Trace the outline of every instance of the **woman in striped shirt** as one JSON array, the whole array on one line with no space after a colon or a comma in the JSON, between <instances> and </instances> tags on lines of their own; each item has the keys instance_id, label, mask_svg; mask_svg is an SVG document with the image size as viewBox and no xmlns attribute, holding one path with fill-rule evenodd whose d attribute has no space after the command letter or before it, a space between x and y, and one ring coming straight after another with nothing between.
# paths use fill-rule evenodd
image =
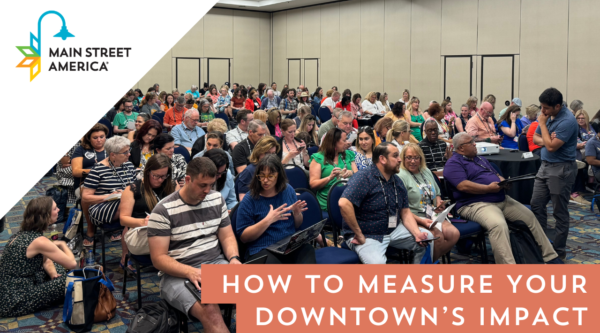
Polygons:
<instances>
[{"instance_id":1,"label":"woman in striped shirt","mask_svg":"<svg viewBox=\"0 0 600 333\"><path fill-rule=\"evenodd\" d=\"M120 194L129 185L135 180L136 171L132 163L128 161L130 153L130 140L120 136L116 136L107 140L104 147L106 151L107 157L92 168L83 185L82 200L89 205L89 215L92 223L97 226L110 223L118 218L119 214ZM94 228L88 228L85 238L90 245L93 244L94 236ZM112 235L110 241L117 241L121 239L121 235ZM114 195L115 200L106 200L110 195Z\"/></svg>"}]
</instances>

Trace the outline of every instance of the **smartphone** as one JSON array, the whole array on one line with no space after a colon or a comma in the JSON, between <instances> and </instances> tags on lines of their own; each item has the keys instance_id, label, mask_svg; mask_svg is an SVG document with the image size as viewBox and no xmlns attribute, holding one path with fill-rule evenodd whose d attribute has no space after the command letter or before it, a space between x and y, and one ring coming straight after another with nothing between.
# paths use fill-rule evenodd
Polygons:
<instances>
[{"instance_id":1,"label":"smartphone","mask_svg":"<svg viewBox=\"0 0 600 333\"><path fill-rule=\"evenodd\" d=\"M436 237L434 238L425 240L419 241L423 243L428 243L436 240L440 238L441 237Z\"/></svg>"},{"instance_id":2,"label":"smartphone","mask_svg":"<svg viewBox=\"0 0 600 333\"><path fill-rule=\"evenodd\" d=\"M298 151L303 151L301 150L305 149L305 146L300 146L299 148L298 146Z\"/></svg>"}]
</instances>

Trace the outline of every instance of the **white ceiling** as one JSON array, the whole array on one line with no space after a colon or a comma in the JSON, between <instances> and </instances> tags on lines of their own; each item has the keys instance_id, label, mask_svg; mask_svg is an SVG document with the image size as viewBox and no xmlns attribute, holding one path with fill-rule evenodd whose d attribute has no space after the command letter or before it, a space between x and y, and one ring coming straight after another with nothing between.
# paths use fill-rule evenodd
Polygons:
<instances>
[{"instance_id":1,"label":"white ceiling","mask_svg":"<svg viewBox=\"0 0 600 333\"><path fill-rule=\"evenodd\" d=\"M269 12L292 9L302 7L321 4L329 2L341 1L339 0L219 0L215 7L238 9L242 9L260 11Z\"/></svg>"}]
</instances>

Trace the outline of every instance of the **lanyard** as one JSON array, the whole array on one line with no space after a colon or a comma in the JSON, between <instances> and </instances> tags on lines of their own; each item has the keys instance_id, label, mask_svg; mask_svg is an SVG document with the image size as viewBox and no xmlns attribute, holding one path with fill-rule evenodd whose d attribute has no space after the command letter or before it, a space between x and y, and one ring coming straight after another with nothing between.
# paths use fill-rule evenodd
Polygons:
<instances>
[{"instance_id":1,"label":"lanyard","mask_svg":"<svg viewBox=\"0 0 600 333\"><path fill-rule=\"evenodd\" d=\"M378 177L378 179L382 188L384 196L384 198L386 206L386 210L388 214L388 216L391 216L389 209L390 207L388 206L387 195L385 191L385 189L380 177ZM392 174L392 178L394 187L396 207L396 212L397 214L398 200L398 196L395 181Z\"/></svg>"},{"instance_id":2,"label":"lanyard","mask_svg":"<svg viewBox=\"0 0 600 333\"><path fill-rule=\"evenodd\" d=\"M128 183L126 183L117 171L113 164L109 158L109 164L112 170L114 175L118 176L121 182L122 182L123 188L124 189L126 188ZM132 180L131 179L128 168L126 168L127 178L128 181ZM122 169L122 166L121 167Z\"/></svg>"},{"instance_id":3,"label":"lanyard","mask_svg":"<svg viewBox=\"0 0 600 333\"><path fill-rule=\"evenodd\" d=\"M492 132L490 130L488 121L484 123L484 122L478 112L477 115L477 116L480 121L484 127L486 131L490 137L492 136Z\"/></svg>"},{"instance_id":4,"label":"lanyard","mask_svg":"<svg viewBox=\"0 0 600 333\"><path fill-rule=\"evenodd\" d=\"M288 145L285 139L285 138L281 141L283 141L285 145L287 150L288 150L288 154L290 150ZM297 150L298 150L298 146L296 144L294 139L294 145L296 149ZM295 166L297 164L295 163L294 158L292 158L292 162ZM300 157L302 156L302 152L301 151L299 155Z\"/></svg>"},{"instance_id":5,"label":"lanyard","mask_svg":"<svg viewBox=\"0 0 600 333\"><path fill-rule=\"evenodd\" d=\"M252 148L251 147L248 139L246 139L249 150L250 151L249 156L252 154Z\"/></svg>"},{"instance_id":6,"label":"lanyard","mask_svg":"<svg viewBox=\"0 0 600 333\"><path fill-rule=\"evenodd\" d=\"M433 204L433 196L431 190L431 184L427 181L426 180L422 174L421 172L420 175L423 180L425 186L421 187L421 183L417 178L411 171L410 173L419 186L419 188L423 188L423 190L424 194L428 197L431 202L432 206Z\"/></svg>"},{"instance_id":7,"label":"lanyard","mask_svg":"<svg viewBox=\"0 0 600 333\"><path fill-rule=\"evenodd\" d=\"M489 168L479 163L473 159L472 161L479 166L485 169L498 176L499 179L500 177L500 176L496 171ZM483 161L478 155L477 157L483 164Z\"/></svg>"},{"instance_id":8,"label":"lanyard","mask_svg":"<svg viewBox=\"0 0 600 333\"><path fill-rule=\"evenodd\" d=\"M186 135L191 142L194 143L194 139L193 141L190 135L190 134L187 133L188 128L184 125L184 129L183 130ZM194 132L196 131L193 131L190 129L189 128L190 132L196 133Z\"/></svg>"}]
</instances>

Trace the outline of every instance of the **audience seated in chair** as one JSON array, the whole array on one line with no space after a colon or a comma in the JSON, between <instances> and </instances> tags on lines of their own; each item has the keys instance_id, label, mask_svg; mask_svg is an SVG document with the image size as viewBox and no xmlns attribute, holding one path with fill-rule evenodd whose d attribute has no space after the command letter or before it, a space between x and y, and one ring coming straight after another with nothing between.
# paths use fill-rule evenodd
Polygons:
<instances>
[{"instance_id":1,"label":"audience seated in chair","mask_svg":"<svg viewBox=\"0 0 600 333\"><path fill-rule=\"evenodd\" d=\"M443 140L439 138L439 129L435 120L431 118L424 123L424 131L425 137L419 144L419 146L425 155L427 168L431 169L439 178L443 175L441 171L449 158L452 156L452 151L450 146Z\"/></svg>"},{"instance_id":2,"label":"audience seated in chair","mask_svg":"<svg viewBox=\"0 0 600 333\"><path fill-rule=\"evenodd\" d=\"M409 207L418 225L430 231L434 237L440 237L433 244L433 262L437 261L440 257L450 251L459 239L460 235L459 231L451 223L444 221L439 226L435 225L431 219L433 213L440 213L446 208L441 196L441 191L435 179L433 174L427 167L425 163L425 157L422 150L417 144L408 143L400 153L401 166L399 176L403 183L407 191Z\"/></svg>"},{"instance_id":3,"label":"audience seated in chair","mask_svg":"<svg viewBox=\"0 0 600 333\"><path fill-rule=\"evenodd\" d=\"M371 127L367 126L361 126L358 130L357 144L355 158L355 163L358 170L366 169L372 165L372 153L375 146L375 138L374 133Z\"/></svg>"},{"instance_id":4,"label":"audience seated in chair","mask_svg":"<svg viewBox=\"0 0 600 333\"><path fill-rule=\"evenodd\" d=\"M266 156L280 153L281 148L278 142L271 136L265 136L259 140L253 149L249 159L249 163L245 169L239 175L237 179L237 186L239 201L241 202L246 194L250 191L250 184L254 177L256 165Z\"/></svg>"},{"instance_id":5,"label":"audience seated in chair","mask_svg":"<svg viewBox=\"0 0 600 333\"><path fill-rule=\"evenodd\" d=\"M296 142L296 125L294 121L290 119L284 119L281 123L282 138L279 140L282 151L282 156L281 163L285 165L288 164L293 164L308 172L308 165L309 157L306 150L307 146L304 141Z\"/></svg>"},{"instance_id":6,"label":"audience seated in chair","mask_svg":"<svg viewBox=\"0 0 600 333\"><path fill-rule=\"evenodd\" d=\"M291 253L283 255L270 252L267 248L284 238L295 233L303 221L303 213L306 209L306 202L297 200L295 191L287 182L286 174L278 157L270 154L260 161L256 167L250 186L250 191L241 202L237 214L237 233L240 237L241 241L247 244L246 260L250 260L267 255L267 264L294 263L315 264L315 250L310 244L306 243Z\"/></svg>"},{"instance_id":7,"label":"audience seated in chair","mask_svg":"<svg viewBox=\"0 0 600 333\"><path fill-rule=\"evenodd\" d=\"M148 242L153 265L163 273L160 283L161 298L167 301L172 306L187 315L192 316L200 320L205 330L211 332L228 332L217 304L201 304L194 295L186 291L184 284L187 278L196 288L211 288L206 285L200 285L201 269L202 264L241 264L236 239L230 224L226 203L219 192L212 190L217 178L217 168L210 159L204 157L191 160L186 171L186 186L169 196L156 205L150 217L148 225ZM181 207L177 210L168 209L174 206ZM191 246L197 246L192 251ZM189 231L182 234L182 230Z\"/></svg>"},{"instance_id":8,"label":"audience seated in chair","mask_svg":"<svg viewBox=\"0 0 600 333\"><path fill-rule=\"evenodd\" d=\"M340 178L348 178L358 171L355 161L355 153L347 148L346 133L338 128L331 128L324 137L318 152L314 154L310 157L309 182L311 189L315 191L322 211L327 211L327 197L330 187Z\"/></svg>"},{"instance_id":9,"label":"audience seated in chair","mask_svg":"<svg viewBox=\"0 0 600 333\"><path fill-rule=\"evenodd\" d=\"M206 133L217 132L222 133L222 141L221 148L227 151L229 150L229 146L226 142L226 137L225 133L226 133L228 129L227 124L224 120L220 118L216 118L208 123ZM206 134L196 140L193 145L190 153L190 157L192 158L202 151L206 149Z\"/></svg>"},{"instance_id":10,"label":"audience seated in chair","mask_svg":"<svg viewBox=\"0 0 600 333\"><path fill-rule=\"evenodd\" d=\"M351 112L343 110L345 111L341 111L337 117L338 121L337 122L336 127L346 133L348 141L346 142L345 149L350 149L354 150L354 148L351 148L357 136L357 130L352 126L353 122L353 116ZM321 142L323 142L324 134L321 138ZM350 139L352 135L355 139ZM338 108L334 110L339 110Z\"/></svg>"},{"instance_id":11,"label":"audience seated in chair","mask_svg":"<svg viewBox=\"0 0 600 333\"><path fill-rule=\"evenodd\" d=\"M296 98L296 93L295 89L289 89L285 98L280 101L279 107L278 107L280 111L281 119L287 118L291 118L293 119L296 115L298 108L298 102Z\"/></svg>"},{"instance_id":12,"label":"audience seated in chair","mask_svg":"<svg viewBox=\"0 0 600 333\"><path fill-rule=\"evenodd\" d=\"M521 108L516 104L509 107L505 113L501 116L497 123L499 132L502 131L503 137L501 144L502 147L509 149L518 149L518 139L522 132L523 128L521 121L519 119Z\"/></svg>"},{"instance_id":13,"label":"audience seated in chair","mask_svg":"<svg viewBox=\"0 0 600 333\"><path fill-rule=\"evenodd\" d=\"M205 131L197 125L200 118L198 111L194 109L189 109L191 110L186 111L183 122L180 124L173 127L171 131L171 134L175 140L175 145L182 146L191 151L193 145L196 140L205 135Z\"/></svg>"},{"instance_id":14,"label":"audience seated in chair","mask_svg":"<svg viewBox=\"0 0 600 333\"><path fill-rule=\"evenodd\" d=\"M267 91L266 96L261 98L261 107L259 107L263 110L268 110L272 108L278 108L281 102L281 97L277 96L276 95L274 89L270 88Z\"/></svg>"},{"instance_id":15,"label":"audience seated in chair","mask_svg":"<svg viewBox=\"0 0 600 333\"><path fill-rule=\"evenodd\" d=\"M181 186L183 186L185 182L185 175L187 164L185 157L180 154L175 154L174 152L175 150L174 139L171 135L166 133L161 133L154 141L154 154L165 154L171 161L172 171L171 178Z\"/></svg>"},{"instance_id":16,"label":"audience seated in chair","mask_svg":"<svg viewBox=\"0 0 600 333\"><path fill-rule=\"evenodd\" d=\"M165 154L156 154L149 158L144 169L142 178L136 180L125 189L121 197L120 212L120 224L125 227L123 232L122 245L121 268L128 267L131 271L136 272L130 263L125 264L125 260L131 243L135 248L132 253L136 255L149 255L147 236L147 232L136 230L135 228L148 226L149 215L152 211L159 201L163 199L175 191L179 189L179 185L174 187L172 177L172 168L170 159ZM139 252L142 247L145 247L146 251Z\"/></svg>"},{"instance_id":17,"label":"audience seated in chair","mask_svg":"<svg viewBox=\"0 0 600 333\"><path fill-rule=\"evenodd\" d=\"M234 177L229 168L230 162L230 158L226 152L219 148L215 148L206 152L204 156L210 159L217 166L217 180L215 185L215 189L220 192L223 198L225 199L228 210L229 213L233 207L235 207L238 202L235 191Z\"/></svg>"},{"instance_id":18,"label":"audience seated in chair","mask_svg":"<svg viewBox=\"0 0 600 333\"><path fill-rule=\"evenodd\" d=\"M89 174L94 165L106 158L105 144L109 129L105 126L101 124L96 124L86 133L82 139L80 146L76 148L71 157L72 172L74 180L75 195L81 199L81 179L85 175ZM87 223L88 233L90 230L92 236L94 228L88 213L89 204L82 200L82 209ZM84 240L84 246L92 246L91 242Z\"/></svg>"},{"instance_id":19,"label":"audience seated in chair","mask_svg":"<svg viewBox=\"0 0 600 333\"><path fill-rule=\"evenodd\" d=\"M308 141L304 140L307 146L314 146L319 144L318 131L320 130L316 124L316 118L311 114L304 116L300 125L296 131L296 136L299 136L300 133L306 133L308 136Z\"/></svg>"},{"instance_id":20,"label":"audience seated in chair","mask_svg":"<svg viewBox=\"0 0 600 333\"><path fill-rule=\"evenodd\" d=\"M263 122L259 120L254 120L249 123L248 130L248 134L247 138L241 141L232 152L232 156L235 169L237 174L241 173L247 166L249 163L249 158L251 154L254 149L254 145L267 133L267 125Z\"/></svg>"},{"instance_id":21,"label":"audience seated in chair","mask_svg":"<svg viewBox=\"0 0 600 333\"><path fill-rule=\"evenodd\" d=\"M150 120L150 116L144 113L139 113L135 121L135 130L131 132L128 133L127 138L132 142L134 141L137 136L138 131L139 131L142 126L146 121ZM162 124L161 127L162 129Z\"/></svg>"},{"instance_id":22,"label":"audience seated in chair","mask_svg":"<svg viewBox=\"0 0 600 333\"><path fill-rule=\"evenodd\" d=\"M499 182L504 180L485 158L477 156L475 141L470 135L463 132L456 135L452 140L456 151L446 164L444 171L445 180L451 185L451 189L456 200L456 210L463 218L477 222L488 232L496 264L514 264L515 260L511 248L507 223L519 220L527 224L533 236L540 247L545 263L562 263L545 234L534 214L527 208L504 193L504 188L499 186Z\"/></svg>"},{"instance_id":23,"label":"audience seated in chair","mask_svg":"<svg viewBox=\"0 0 600 333\"><path fill-rule=\"evenodd\" d=\"M340 114L343 110L339 108L335 108L332 113L332 115L331 119L321 124L321 125L318 130L318 135L319 141L316 142L317 144L318 145L325 135L330 129L335 128L338 126Z\"/></svg>"},{"instance_id":24,"label":"audience seated in chair","mask_svg":"<svg viewBox=\"0 0 600 333\"><path fill-rule=\"evenodd\" d=\"M385 264L387 260L385 253L388 247L410 250L415 252L414 263L420 263L428 245L420 241L431 238L431 233L423 228L419 228L409 207L406 189L398 176L400 165L399 151L395 146L389 143L383 143L375 147L373 154L373 165L361 171L351 178L339 201L339 205L343 218L343 233L345 241L349 248L357 253L362 263L367 264Z\"/></svg>"},{"instance_id":25,"label":"audience seated in chair","mask_svg":"<svg viewBox=\"0 0 600 333\"><path fill-rule=\"evenodd\" d=\"M244 140L248 137L248 129L249 123L254 119L252 111L247 110L240 110L236 116L236 120L238 124L237 128L232 129L226 133L226 139L232 153L238 143Z\"/></svg>"},{"instance_id":26,"label":"audience seated in chair","mask_svg":"<svg viewBox=\"0 0 600 333\"><path fill-rule=\"evenodd\" d=\"M173 108L167 110L164 117L163 122L163 127L167 128L170 131L173 127L182 123L184 118L184 114L189 110L185 106L185 101L186 101L184 96L179 96L176 100Z\"/></svg>"},{"instance_id":27,"label":"audience seated in chair","mask_svg":"<svg viewBox=\"0 0 600 333\"><path fill-rule=\"evenodd\" d=\"M78 268L78 264L72 252L64 241L52 241L43 235L49 225L56 223L60 211L50 196L42 196L33 199L29 202L23 215L20 231L12 235L6 242L0 262L0 318L15 317L31 314L50 305L53 305L64 300L67 271ZM4 218L0 222L4 223Z\"/></svg>"},{"instance_id":28,"label":"audience seated in chair","mask_svg":"<svg viewBox=\"0 0 600 333\"><path fill-rule=\"evenodd\" d=\"M157 112L161 112L161 108L159 106L156 102L158 99L158 97L155 92L148 92L145 96L143 100L141 102L142 105L140 109L140 113L145 113L151 116L155 113Z\"/></svg>"},{"instance_id":29,"label":"audience seated in chair","mask_svg":"<svg viewBox=\"0 0 600 333\"><path fill-rule=\"evenodd\" d=\"M89 205L89 215L92 223L96 226L104 224L109 224L119 218L119 212L120 200L104 201L109 195L120 194L129 185L134 182L136 173L135 169L132 163L128 161L130 150L130 142L125 138L120 136L116 136L107 140L105 145L106 153L106 158L98 163L92 168L83 185L82 196L82 201ZM95 231L94 228L88 228L85 237L89 244L93 243ZM112 235L110 241L117 241L121 239L120 235Z\"/></svg>"},{"instance_id":30,"label":"audience seated in chair","mask_svg":"<svg viewBox=\"0 0 600 333\"><path fill-rule=\"evenodd\" d=\"M380 144L382 142L386 142L386 138L387 134L392 127L393 125L393 120L390 118L382 118L377 121L373 127L375 138L375 142L376 146Z\"/></svg>"},{"instance_id":31,"label":"audience seated in chair","mask_svg":"<svg viewBox=\"0 0 600 333\"><path fill-rule=\"evenodd\" d=\"M133 112L133 105L131 101L125 100L123 103L123 112L117 114L112 122L113 126L113 133L120 135L125 135L129 133L134 131L135 129L129 127L129 123L134 124L138 116L138 112Z\"/></svg>"},{"instance_id":32,"label":"audience seated in chair","mask_svg":"<svg viewBox=\"0 0 600 333\"><path fill-rule=\"evenodd\" d=\"M497 144L500 144L502 139L496 132L494 121L492 120L493 112L493 106L488 102L482 102L480 109L475 110L477 111L466 124L466 132L472 137L474 137L476 142L485 142Z\"/></svg>"},{"instance_id":33,"label":"audience seated in chair","mask_svg":"<svg viewBox=\"0 0 600 333\"><path fill-rule=\"evenodd\" d=\"M203 157L209 151L213 149L223 149L223 136L222 132L218 131L210 132L204 137L206 140L206 144L204 149L192 157L194 158ZM234 168L233 161L231 156L228 152L224 151L227 157L228 161L228 170L233 172Z\"/></svg>"},{"instance_id":34,"label":"audience seated in chair","mask_svg":"<svg viewBox=\"0 0 600 333\"><path fill-rule=\"evenodd\" d=\"M162 126L155 120L149 120L143 124L138 132L139 134L135 140L130 145L131 150L130 153L129 160L139 172L143 172L147 160L154 154L152 149L153 141L158 135L162 133Z\"/></svg>"}]
</instances>

